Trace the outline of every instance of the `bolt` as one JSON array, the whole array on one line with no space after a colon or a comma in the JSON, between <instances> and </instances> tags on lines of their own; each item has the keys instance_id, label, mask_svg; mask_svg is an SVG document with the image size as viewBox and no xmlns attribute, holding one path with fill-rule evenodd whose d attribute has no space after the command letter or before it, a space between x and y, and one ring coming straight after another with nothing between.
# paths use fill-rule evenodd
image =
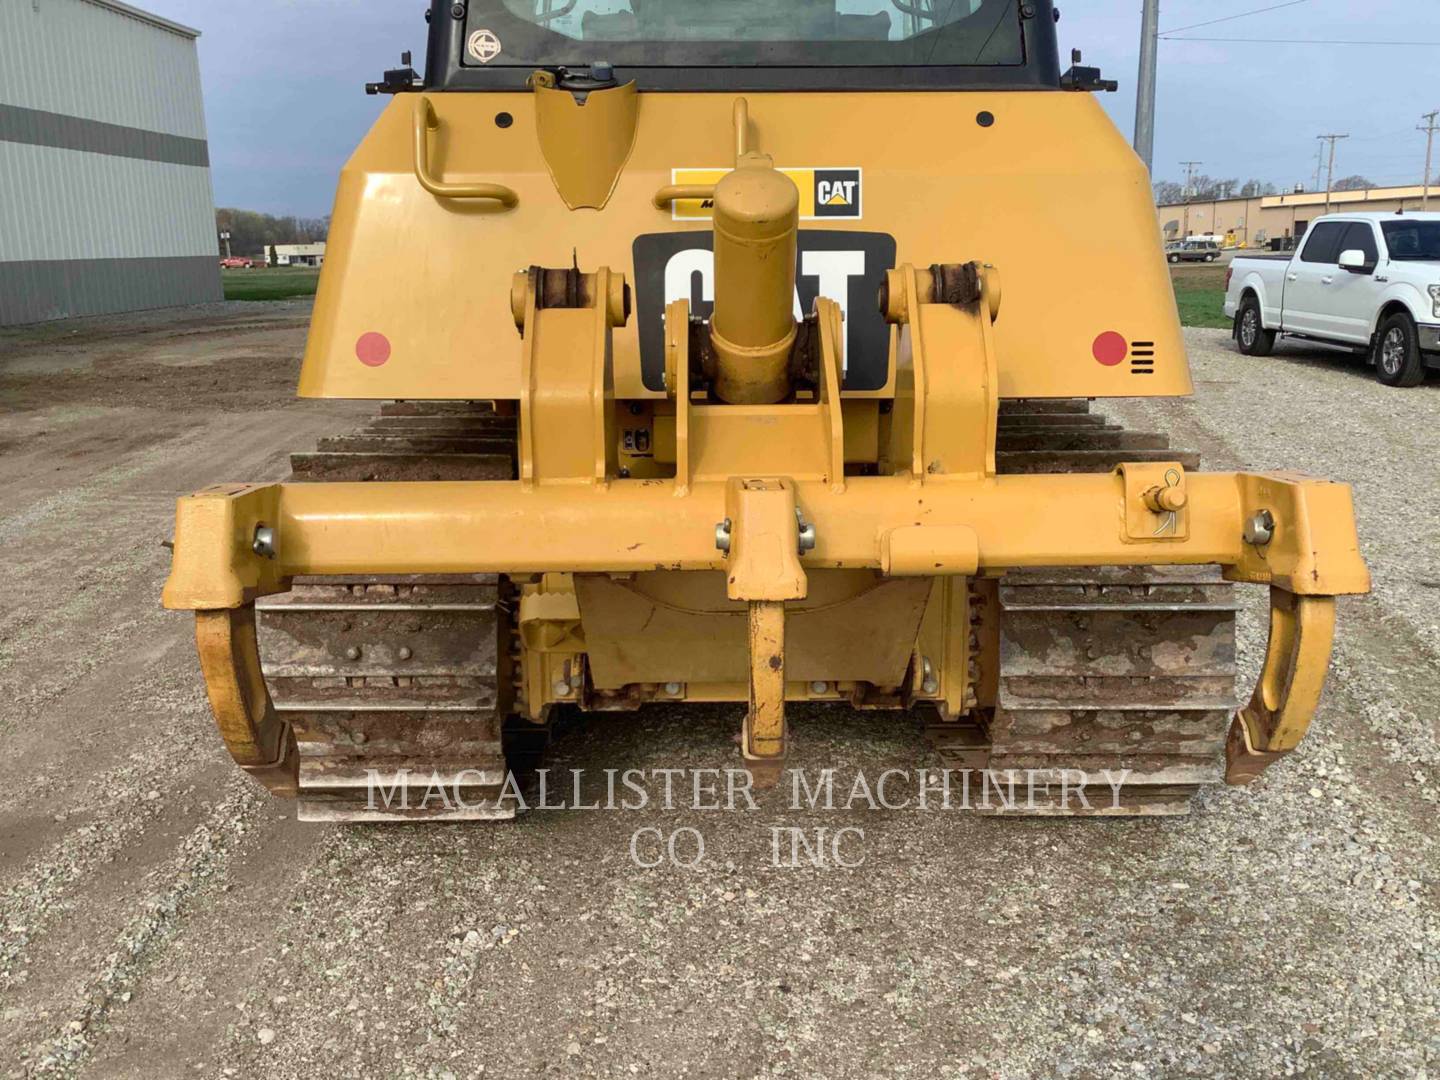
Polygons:
<instances>
[{"instance_id":1,"label":"bolt","mask_svg":"<svg viewBox=\"0 0 1440 1080\"><path fill-rule=\"evenodd\" d=\"M572 691L568 680L562 679L557 679L553 686L553 691L557 697L569 697Z\"/></svg>"},{"instance_id":2,"label":"bolt","mask_svg":"<svg viewBox=\"0 0 1440 1080\"><path fill-rule=\"evenodd\" d=\"M664 689L666 694L670 696L678 696L683 692L683 687L681 683L672 681L666 683Z\"/></svg>"},{"instance_id":3,"label":"bolt","mask_svg":"<svg viewBox=\"0 0 1440 1080\"><path fill-rule=\"evenodd\" d=\"M805 522L802 511L798 506L795 511L797 520L799 553L803 554L814 549L816 541L816 531L814 525Z\"/></svg>"},{"instance_id":4,"label":"bolt","mask_svg":"<svg viewBox=\"0 0 1440 1080\"><path fill-rule=\"evenodd\" d=\"M732 520L727 517L723 522L717 523L715 533L715 544L717 549L724 553L729 554L731 547Z\"/></svg>"},{"instance_id":5,"label":"bolt","mask_svg":"<svg viewBox=\"0 0 1440 1080\"><path fill-rule=\"evenodd\" d=\"M357 646L351 646L346 649L345 653L347 660L356 661L360 659L362 654L361 649Z\"/></svg>"},{"instance_id":6,"label":"bolt","mask_svg":"<svg viewBox=\"0 0 1440 1080\"><path fill-rule=\"evenodd\" d=\"M407 646L402 646L398 651L398 658L403 661L411 659L413 655L412 650Z\"/></svg>"},{"instance_id":7,"label":"bolt","mask_svg":"<svg viewBox=\"0 0 1440 1080\"><path fill-rule=\"evenodd\" d=\"M276 556L276 534L273 528L261 525L256 528L252 543L252 549L255 554L273 560Z\"/></svg>"},{"instance_id":8,"label":"bolt","mask_svg":"<svg viewBox=\"0 0 1440 1080\"><path fill-rule=\"evenodd\" d=\"M1252 515L1247 522L1243 533L1244 539L1247 543L1258 546L1263 546L1267 544L1273 539L1275 528L1275 520L1273 514L1267 509L1263 509Z\"/></svg>"},{"instance_id":9,"label":"bolt","mask_svg":"<svg viewBox=\"0 0 1440 1080\"><path fill-rule=\"evenodd\" d=\"M820 695L829 692L829 682L816 680L810 684L810 689L813 694Z\"/></svg>"},{"instance_id":10,"label":"bolt","mask_svg":"<svg viewBox=\"0 0 1440 1080\"><path fill-rule=\"evenodd\" d=\"M452 17L458 20L464 18L466 11L464 3L454 3L451 9Z\"/></svg>"},{"instance_id":11,"label":"bolt","mask_svg":"<svg viewBox=\"0 0 1440 1080\"><path fill-rule=\"evenodd\" d=\"M930 658L922 656L922 693L926 695L934 695L938 693L939 685Z\"/></svg>"}]
</instances>

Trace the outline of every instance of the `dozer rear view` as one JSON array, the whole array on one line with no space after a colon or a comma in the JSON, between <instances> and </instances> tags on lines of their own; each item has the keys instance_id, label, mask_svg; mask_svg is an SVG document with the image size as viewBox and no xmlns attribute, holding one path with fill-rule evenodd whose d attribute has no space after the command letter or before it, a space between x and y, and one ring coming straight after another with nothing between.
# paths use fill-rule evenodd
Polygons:
<instances>
[{"instance_id":1,"label":"dozer rear view","mask_svg":"<svg viewBox=\"0 0 1440 1080\"><path fill-rule=\"evenodd\" d=\"M1299 743L1315 710L1330 659L1336 596L1367 591L1348 487L1298 476L1207 473L1162 433L1126 431L1090 411L1090 398L1189 395L1192 387L1144 170L1093 99L1094 70L1059 71L1051 0L880 0L702 3L691 0L476 0L432 5L425 77L401 68L372 88L395 96L343 172L301 380L301 396L385 400L374 422L295 456L289 483L220 485L180 500L167 607L195 611L202 669L222 737L237 763L313 821L511 817L506 758L533 754L556 706L626 711L651 702L743 702L742 759L760 783L785 762L787 701L918 713L948 766L1026 772L1045 794L1027 813L1181 813L1200 784L1246 782ZM1272 635L1263 673L1248 706L1235 710L1234 583L1269 585ZM1090 808L1065 797L1072 781L1107 770L1125 777L1119 797ZM437 782L454 798L420 799Z\"/></svg>"}]
</instances>

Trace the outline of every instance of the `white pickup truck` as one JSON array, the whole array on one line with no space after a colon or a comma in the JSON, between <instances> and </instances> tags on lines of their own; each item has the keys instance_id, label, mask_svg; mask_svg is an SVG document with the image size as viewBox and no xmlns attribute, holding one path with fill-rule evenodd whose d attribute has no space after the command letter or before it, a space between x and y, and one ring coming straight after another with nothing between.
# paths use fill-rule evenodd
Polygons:
<instances>
[{"instance_id":1,"label":"white pickup truck","mask_svg":"<svg viewBox=\"0 0 1440 1080\"><path fill-rule=\"evenodd\" d=\"M1327 215L1313 222L1295 256L1244 256L1235 258L1227 276L1226 315L1234 319L1234 335L1241 353L1252 356L1269 356L1279 333L1362 351L1376 369L1377 378L1388 386L1415 386L1424 379L1426 367L1440 368L1440 213L1408 213L1400 214L1364 213Z\"/></svg>"}]
</instances>

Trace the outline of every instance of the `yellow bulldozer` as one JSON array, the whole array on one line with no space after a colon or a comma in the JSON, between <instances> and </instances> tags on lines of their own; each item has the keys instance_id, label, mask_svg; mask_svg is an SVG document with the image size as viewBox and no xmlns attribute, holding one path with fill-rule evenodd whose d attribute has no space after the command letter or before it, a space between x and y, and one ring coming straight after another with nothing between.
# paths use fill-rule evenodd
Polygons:
<instances>
[{"instance_id":1,"label":"yellow bulldozer","mask_svg":"<svg viewBox=\"0 0 1440 1080\"><path fill-rule=\"evenodd\" d=\"M393 98L342 173L299 387L301 396L385 401L369 426L295 455L288 483L223 483L180 500L166 607L195 612L200 662L220 735L239 766L313 820L491 819L514 816L507 760L535 753L557 708L630 711L650 703L737 702L741 762L761 784L785 764L787 702L914 714L946 767L1025 772L1048 796L1025 813L1183 814L1200 785L1247 782L1305 736L1329 666L1337 596L1368 591L1347 486L1293 475L1200 472L1197 455L1090 411L1094 399L1189 395L1193 388L1144 168L1097 104L1098 70L1060 66L1052 0L437 0L429 11L426 73L400 67L369 88ZM1236 709L1235 583L1270 587L1270 643L1254 697ZM1120 773L1124 794L1091 807L1060 797L1072 776ZM417 797L437 784L454 795L441 803Z\"/></svg>"}]
</instances>

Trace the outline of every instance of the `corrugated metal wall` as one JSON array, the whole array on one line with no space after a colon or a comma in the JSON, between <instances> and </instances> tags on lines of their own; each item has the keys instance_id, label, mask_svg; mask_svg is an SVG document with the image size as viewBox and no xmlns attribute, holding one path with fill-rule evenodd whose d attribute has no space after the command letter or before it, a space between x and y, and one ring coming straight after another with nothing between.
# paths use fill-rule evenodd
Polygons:
<instances>
[{"instance_id":1,"label":"corrugated metal wall","mask_svg":"<svg viewBox=\"0 0 1440 1080\"><path fill-rule=\"evenodd\" d=\"M0 0L0 324L217 300L222 297L198 58L194 37L102 0Z\"/></svg>"}]
</instances>

